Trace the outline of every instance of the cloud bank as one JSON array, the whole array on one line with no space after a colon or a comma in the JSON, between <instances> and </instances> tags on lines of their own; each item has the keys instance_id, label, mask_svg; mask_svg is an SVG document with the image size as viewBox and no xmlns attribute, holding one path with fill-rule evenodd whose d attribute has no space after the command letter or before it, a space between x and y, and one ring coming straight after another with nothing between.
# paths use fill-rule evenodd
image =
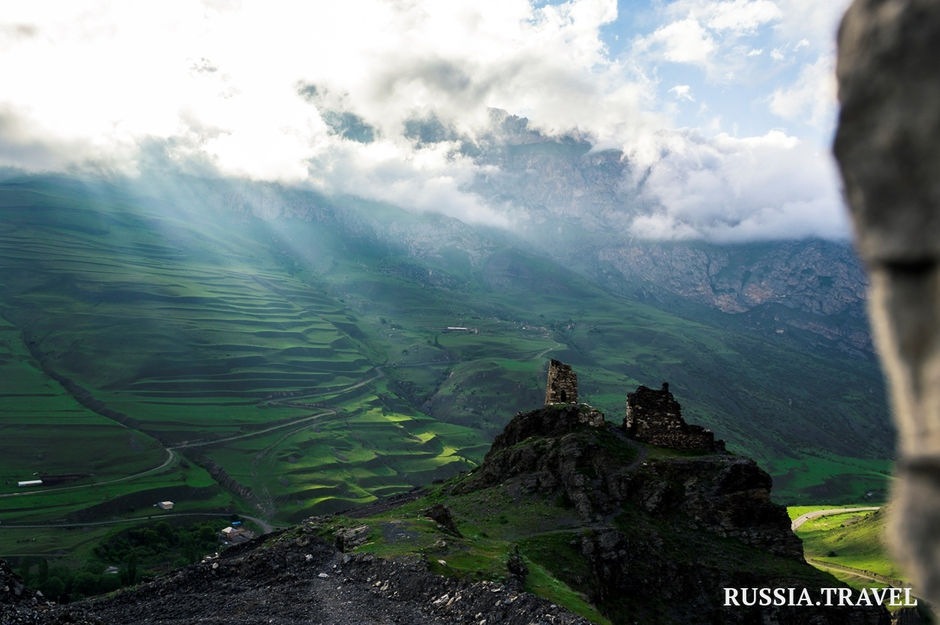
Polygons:
<instances>
[{"instance_id":1,"label":"cloud bank","mask_svg":"<svg viewBox=\"0 0 940 625\"><path fill-rule=\"evenodd\" d=\"M834 175L822 148L800 137L803 119L828 132L834 96L814 97L831 77L831 32L837 14L806 0L679 0L651 5L647 29L627 35L630 16L619 15L613 0L575 0L552 3L506 0L310 3L213 0L162 2L48 2L7 6L0 20L0 54L9 61L0 65L0 165L35 170L87 170L133 175L148 167L155 152L179 169L310 186L327 193L353 194L477 222L508 227L525 216L509 207L491 205L466 190L482 169L459 145L490 130L492 108L524 116L544 135L578 132L602 148L621 149L643 178L633 181L654 211L635 216L630 232L638 236L732 240L804 235L845 236L846 231ZM742 136L725 128L718 118L722 103L708 96L708 88L754 75L756 63L787 63L792 73L752 92L753 103L779 122L795 126ZM436 119L446 131L443 140L418 142L408 126L418 119ZM696 128L678 117L684 105L713 116ZM614 54L604 32L622 31L631 43ZM808 31L795 28L800 10L813 17ZM694 71L680 80L667 77L670 66ZM764 49L779 51L785 61L774 61Z\"/></svg>"}]
</instances>

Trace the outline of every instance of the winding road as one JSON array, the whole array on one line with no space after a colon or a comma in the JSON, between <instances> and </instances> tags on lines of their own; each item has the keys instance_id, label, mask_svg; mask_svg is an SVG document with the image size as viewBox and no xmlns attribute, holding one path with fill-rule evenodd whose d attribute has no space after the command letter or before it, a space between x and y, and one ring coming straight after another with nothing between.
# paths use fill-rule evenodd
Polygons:
<instances>
[{"instance_id":1,"label":"winding road","mask_svg":"<svg viewBox=\"0 0 940 625\"><path fill-rule=\"evenodd\" d=\"M306 415L265 428L214 439L188 441L165 447L166 456L161 463L151 468L125 476L75 485L38 488L0 494L0 498L24 497L106 486L130 481L161 472L178 463L181 457L177 450L215 445L249 438L302 425L329 415L337 415L337 410L327 409L321 412ZM2 524L6 528L25 528L74 527L118 524L171 516L227 516L227 513L168 513L161 515L153 515L108 521L81 523L66 523ZM336 395L360 388L385 376L385 372L380 365L374 368L374 374L338 390L330 391L329 395ZM288 405L293 401L321 394L322 391L280 399L266 400L271 405L281 404ZM240 515L257 523L266 534L272 530L270 523L259 518ZM556 341L554 345L534 354L533 359L543 358L547 353L564 346ZM640 453L633 463L634 466L644 459L646 451L640 448ZM422 366L427 363L410 363L399 366Z\"/></svg>"},{"instance_id":2,"label":"winding road","mask_svg":"<svg viewBox=\"0 0 940 625\"><path fill-rule=\"evenodd\" d=\"M264 519L239 513L190 512L166 513L106 521L63 523L34 523L30 524L6 523L0 525L3 529L33 529L87 527L113 525L151 520L158 520L173 517L189 516L208 517L230 517L235 516L252 521L258 525L265 534L274 531L274 526Z\"/></svg>"},{"instance_id":3,"label":"winding road","mask_svg":"<svg viewBox=\"0 0 940 625\"><path fill-rule=\"evenodd\" d=\"M270 427L222 438L188 442L166 448L167 457L161 464L146 470L130 475L112 479L71 486L32 489L28 491L22 491L0 494L0 498L35 495L109 485L128 481L159 472L177 462L178 458L177 450L211 445L249 438L281 429L287 428L331 414L337 414L333 409L312 415L308 415Z\"/></svg>"},{"instance_id":4,"label":"winding road","mask_svg":"<svg viewBox=\"0 0 940 625\"><path fill-rule=\"evenodd\" d=\"M817 568L837 571L860 577L897 588L904 587L908 584L902 580L893 579L873 572L859 569L836 563L828 562L813 558L807 558L808 562Z\"/></svg>"},{"instance_id":5,"label":"winding road","mask_svg":"<svg viewBox=\"0 0 940 625\"><path fill-rule=\"evenodd\" d=\"M74 490L85 488L115 484L136 479L151 474L159 472L178 461L178 456L174 450L179 447L171 447L165 449L167 456L165 460L158 466L136 473L130 475L112 479L71 486L32 489L28 491L23 491L0 494L0 498L41 494Z\"/></svg>"},{"instance_id":6,"label":"winding road","mask_svg":"<svg viewBox=\"0 0 940 625\"><path fill-rule=\"evenodd\" d=\"M822 517L856 512L877 511L881 507L876 506L874 507L838 508L819 510L808 512L794 519L791 523L791 530L795 531L804 524L810 520Z\"/></svg>"}]
</instances>

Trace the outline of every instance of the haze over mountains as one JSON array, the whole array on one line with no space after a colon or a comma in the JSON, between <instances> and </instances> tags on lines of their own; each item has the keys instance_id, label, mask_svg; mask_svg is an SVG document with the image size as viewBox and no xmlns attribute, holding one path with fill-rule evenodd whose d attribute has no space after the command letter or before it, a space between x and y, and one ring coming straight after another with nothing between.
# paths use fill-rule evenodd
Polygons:
<instances>
[{"instance_id":1,"label":"haze over mountains","mask_svg":"<svg viewBox=\"0 0 940 625\"><path fill-rule=\"evenodd\" d=\"M712 427L735 448L758 458L779 481L774 493L788 501L805 496L854 499L881 492L893 446L880 377L864 319L864 276L848 243L818 239L722 243L697 240L649 240L623 229L651 206L639 186L629 187L631 161L615 151L595 151L585 138L543 135L520 118L494 111L492 132L483 140L460 142L430 121L412 128L414 141L432 143L442 134L485 171L466 191L515 211L512 225L470 224L442 214L270 183L184 175L167 168L134 179L8 175L3 184L5 241L2 313L46 376L66 377L96 401L85 408L113 410L164 447L197 444L184 453L209 472L199 484L220 483L271 515L295 516L368 500L474 464L511 413L538 404L546 358L560 357L585 371L584 398L612 416L622 412L623 392L632 385L669 380L687 399L695 420ZM340 118L334 131L368 141L369 129L353 117ZM308 428L316 409L331 434ZM405 449L389 443L406 422ZM362 479L350 483L349 471L362 463ZM364 419L359 434L348 417ZM267 424L291 427L267 434Z\"/></svg>"}]
</instances>

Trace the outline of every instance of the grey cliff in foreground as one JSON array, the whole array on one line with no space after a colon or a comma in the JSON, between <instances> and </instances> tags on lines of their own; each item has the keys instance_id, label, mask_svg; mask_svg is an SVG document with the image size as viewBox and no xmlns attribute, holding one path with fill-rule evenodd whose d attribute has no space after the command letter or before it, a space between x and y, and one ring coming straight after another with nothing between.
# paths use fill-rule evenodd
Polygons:
<instances>
[{"instance_id":1,"label":"grey cliff in foreground","mask_svg":"<svg viewBox=\"0 0 940 625\"><path fill-rule=\"evenodd\" d=\"M940 4L933 0L856 0L847 12L840 29L837 73L841 110L834 150L838 158L856 230L858 247L871 276L870 309L875 341L890 383L894 416L899 432L898 480L894 489L892 532L896 550L916 580L919 591L935 604L940 604L940 64Z\"/></svg>"}]
</instances>

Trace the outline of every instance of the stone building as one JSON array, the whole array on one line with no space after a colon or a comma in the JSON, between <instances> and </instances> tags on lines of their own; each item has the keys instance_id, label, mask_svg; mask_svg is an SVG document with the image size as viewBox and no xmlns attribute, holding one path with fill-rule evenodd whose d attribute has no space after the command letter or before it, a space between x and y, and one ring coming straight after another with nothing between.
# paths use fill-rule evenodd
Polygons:
<instances>
[{"instance_id":1,"label":"stone building","mask_svg":"<svg viewBox=\"0 0 940 625\"><path fill-rule=\"evenodd\" d=\"M636 391L627 395L626 414L623 424L623 428L627 435L636 440L655 445L677 449L716 452L725 452L724 440L715 441L713 432L700 426L687 424L681 416L681 408L668 389L668 383L663 383L662 390L656 390L643 386L638 387Z\"/></svg>"},{"instance_id":2,"label":"stone building","mask_svg":"<svg viewBox=\"0 0 940 625\"><path fill-rule=\"evenodd\" d=\"M570 366L552 358L549 365L546 389L545 405L549 405L559 403L578 403L577 374L575 374Z\"/></svg>"}]
</instances>

